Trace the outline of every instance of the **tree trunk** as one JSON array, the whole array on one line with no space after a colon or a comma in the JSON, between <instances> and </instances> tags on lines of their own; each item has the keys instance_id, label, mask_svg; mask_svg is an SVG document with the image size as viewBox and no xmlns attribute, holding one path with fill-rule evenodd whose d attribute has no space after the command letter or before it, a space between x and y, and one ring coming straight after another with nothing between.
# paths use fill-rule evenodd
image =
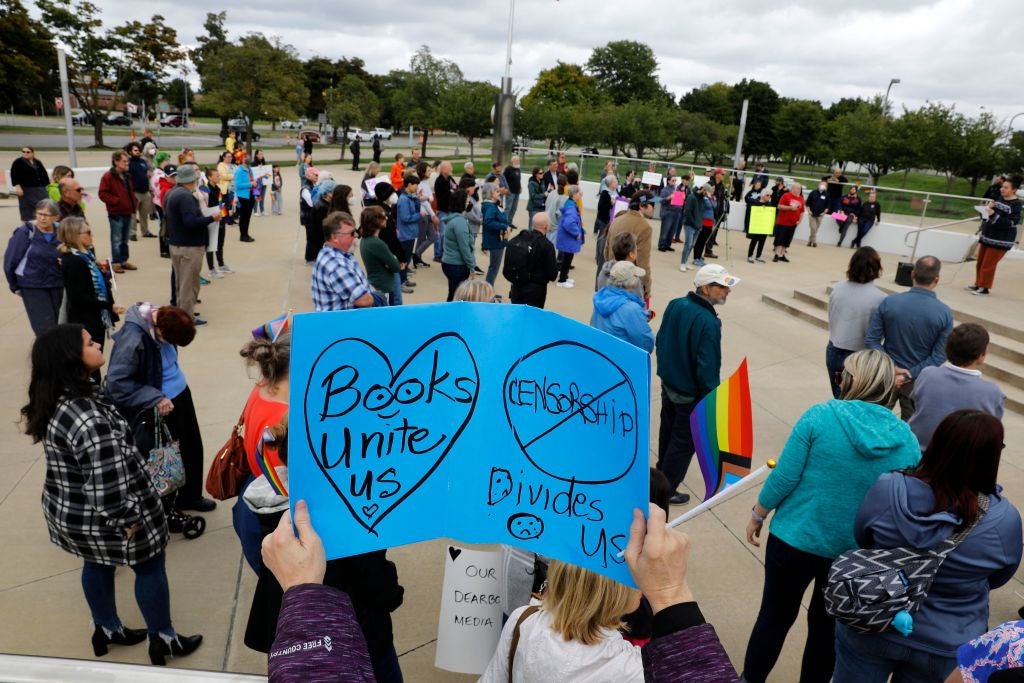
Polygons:
<instances>
[{"instance_id":1,"label":"tree trunk","mask_svg":"<svg viewBox=\"0 0 1024 683\"><path fill-rule=\"evenodd\" d=\"M101 148L105 147L103 136L103 117L100 112L96 112L93 117L94 137L94 147Z\"/></svg>"},{"instance_id":2,"label":"tree trunk","mask_svg":"<svg viewBox=\"0 0 1024 683\"><path fill-rule=\"evenodd\" d=\"M470 146L470 161L475 163L475 139L467 136L467 141Z\"/></svg>"},{"instance_id":3,"label":"tree trunk","mask_svg":"<svg viewBox=\"0 0 1024 683\"><path fill-rule=\"evenodd\" d=\"M343 138L341 143L340 160L344 160L344 154L348 140L349 129L347 126L343 128Z\"/></svg>"},{"instance_id":4,"label":"tree trunk","mask_svg":"<svg viewBox=\"0 0 1024 683\"><path fill-rule=\"evenodd\" d=\"M421 156L425 158L427 155L426 151L427 147L427 143L429 135L429 131L425 127L422 131Z\"/></svg>"},{"instance_id":5,"label":"tree trunk","mask_svg":"<svg viewBox=\"0 0 1024 683\"><path fill-rule=\"evenodd\" d=\"M789 157L788 162L787 173L792 173L794 164L794 156L796 155L790 154Z\"/></svg>"},{"instance_id":6,"label":"tree trunk","mask_svg":"<svg viewBox=\"0 0 1024 683\"><path fill-rule=\"evenodd\" d=\"M955 175L952 173L946 173L947 181L945 190L945 194L950 194L952 189L953 184L955 180ZM945 212L948 207L948 197L943 196L941 204L940 211Z\"/></svg>"},{"instance_id":7,"label":"tree trunk","mask_svg":"<svg viewBox=\"0 0 1024 683\"><path fill-rule=\"evenodd\" d=\"M981 179L977 177L973 177L975 178L971 178L970 195L975 197L976 193L977 186L980 180Z\"/></svg>"}]
</instances>

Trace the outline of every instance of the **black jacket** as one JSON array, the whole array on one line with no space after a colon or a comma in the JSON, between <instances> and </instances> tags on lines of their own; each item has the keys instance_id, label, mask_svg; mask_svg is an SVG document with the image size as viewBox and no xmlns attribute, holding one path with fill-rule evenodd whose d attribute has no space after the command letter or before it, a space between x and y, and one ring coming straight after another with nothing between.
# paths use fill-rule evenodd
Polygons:
<instances>
[{"instance_id":1,"label":"black jacket","mask_svg":"<svg viewBox=\"0 0 1024 683\"><path fill-rule=\"evenodd\" d=\"M211 219L203 214L198 201L185 186L178 186L168 192L164 199L164 215L167 227L168 242L173 246L187 247L206 246L208 241L208 227Z\"/></svg>"},{"instance_id":2,"label":"black jacket","mask_svg":"<svg viewBox=\"0 0 1024 683\"><path fill-rule=\"evenodd\" d=\"M503 169L503 174L508 184L509 193L516 195L521 194L522 190L521 173L521 169L509 165Z\"/></svg>"}]
</instances>

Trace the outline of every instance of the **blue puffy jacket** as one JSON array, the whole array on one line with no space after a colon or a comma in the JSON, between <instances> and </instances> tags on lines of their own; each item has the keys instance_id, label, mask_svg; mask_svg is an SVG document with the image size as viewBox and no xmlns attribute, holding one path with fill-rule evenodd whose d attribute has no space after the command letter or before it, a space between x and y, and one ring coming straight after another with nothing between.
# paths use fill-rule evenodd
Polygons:
<instances>
[{"instance_id":1,"label":"blue puffy jacket","mask_svg":"<svg viewBox=\"0 0 1024 683\"><path fill-rule=\"evenodd\" d=\"M565 202L562 207L555 244L558 251L566 253L578 253L583 243L584 235L580 213L575 201L570 200Z\"/></svg>"},{"instance_id":2,"label":"blue puffy jacket","mask_svg":"<svg viewBox=\"0 0 1024 683\"><path fill-rule=\"evenodd\" d=\"M605 286L593 295L594 309L590 324L593 327L630 343L650 353L655 346L655 338L648 321L644 306L643 300L635 294L619 287Z\"/></svg>"},{"instance_id":3,"label":"blue puffy jacket","mask_svg":"<svg viewBox=\"0 0 1024 683\"><path fill-rule=\"evenodd\" d=\"M396 223L399 241L415 240L419 236L420 220L420 203L416 195L403 191L400 195L397 202Z\"/></svg>"}]
</instances>

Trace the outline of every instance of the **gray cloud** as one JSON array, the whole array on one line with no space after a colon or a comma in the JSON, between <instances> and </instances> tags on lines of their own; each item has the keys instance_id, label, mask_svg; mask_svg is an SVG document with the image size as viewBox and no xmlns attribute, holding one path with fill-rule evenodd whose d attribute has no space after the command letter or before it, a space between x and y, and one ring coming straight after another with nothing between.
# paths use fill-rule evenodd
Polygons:
<instances>
[{"instance_id":1,"label":"gray cloud","mask_svg":"<svg viewBox=\"0 0 1024 683\"><path fill-rule=\"evenodd\" d=\"M1022 24L1011 5L979 0L862 0L852 3L817 0L733 0L717 8L680 2L648 3L642 15L591 0L521 0L517 1L512 70L514 85L525 93L541 69L552 67L556 60L584 63L594 47L621 38L649 43L659 59L659 79L677 96L700 84L721 80L731 84L745 77L769 82L783 96L817 99L827 104L842 97L869 96L884 92L891 77L903 80L891 92L894 105L914 108L928 100L954 103L966 114L977 114L983 106L1004 119L1024 109L1024 102L1006 74L1024 58L1019 34ZM232 36L253 32L279 36L303 56L360 57L374 74L405 67L418 45L429 44L435 54L458 63L468 78L497 83L503 73L508 2L452 0L441 3L342 3L314 0L284 6L277 0L250 0L228 10L227 27ZM193 45L207 13L221 8L199 0L154 0L143 4L96 0L107 26L158 13L177 29L179 41Z\"/></svg>"}]
</instances>

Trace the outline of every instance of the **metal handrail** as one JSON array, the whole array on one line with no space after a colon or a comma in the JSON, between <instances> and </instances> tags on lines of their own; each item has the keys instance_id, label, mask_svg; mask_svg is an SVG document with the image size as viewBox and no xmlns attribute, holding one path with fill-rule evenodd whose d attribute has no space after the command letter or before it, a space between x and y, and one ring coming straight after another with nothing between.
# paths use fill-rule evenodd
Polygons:
<instances>
[{"instance_id":1,"label":"metal handrail","mask_svg":"<svg viewBox=\"0 0 1024 683\"><path fill-rule=\"evenodd\" d=\"M659 165L672 166L677 168L702 169L706 170L708 165L695 164L684 162L668 162L661 160L588 153L582 151L572 155L579 158L581 167L584 158L607 159L639 163L655 163ZM933 197L975 201L980 202L985 200L981 197L950 194L877 185L870 185L872 189L888 192L893 192L922 197L925 202L929 202ZM516 146L514 150L530 153L541 153L550 155L551 150L544 148L537 148L525 146ZM786 173L786 177L815 184L820 182L820 177L800 176ZM743 169L744 173L753 174L753 169ZM783 175L776 171L772 175ZM730 170L739 170L732 166ZM850 186L856 183L845 183Z\"/></svg>"},{"instance_id":2,"label":"metal handrail","mask_svg":"<svg viewBox=\"0 0 1024 683\"><path fill-rule=\"evenodd\" d=\"M909 243L910 238L914 237L914 243L912 247L911 261L915 261L919 240L920 234L926 231L947 227L962 223L977 222L981 219L978 216L966 219L960 219L925 227L919 227L908 232L904 238L904 246L911 247Z\"/></svg>"}]
</instances>

